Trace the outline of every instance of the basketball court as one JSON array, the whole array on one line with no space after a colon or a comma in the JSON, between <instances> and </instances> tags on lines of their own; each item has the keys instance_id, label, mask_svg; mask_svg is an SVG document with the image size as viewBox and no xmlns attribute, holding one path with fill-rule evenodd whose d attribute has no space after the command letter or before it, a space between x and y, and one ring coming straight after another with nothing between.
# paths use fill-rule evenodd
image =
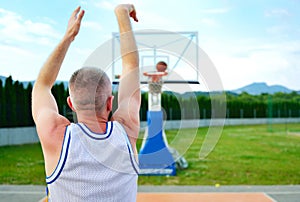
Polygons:
<instances>
[{"instance_id":1,"label":"basketball court","mask_svg":"<svg viewBox=\"0 0 300 202\"><path fill-rule=\"evenodd\" d=\"M208 90L211 87L220 89L221 84L218 83L218 78L212 79L213 83L209 80L205 82L202 78L213 78L217 75L209 59L205 59L207 56L198 49L198 32L187 32L177 33L150 31L135 33L140 54L141 70L140 80L142 85L148 83L149 74L142 74L153 71L156 62L161 60L166 61L169 67L165 76L164 83L165 89L171 91L182 92L195 90L195 86L199 87L200 83L207 83ZM199 201L212 202L293 202L300 201L300 185L293 186L138 186L137 202L197 202ZM113 32L113 39L100 47L89 57L83 66L102 66L112 81L116 85L119 83L121 66L119 41L119 35ZM21 185L0 185L0 202L16 202L18 201L27 202L40 201L45 195L45 186ZM102 57L99 59L98 55L107 55L107 57ZM207 151L211 151L211 148L217 143L215 142ZM203 69L201 75L199 69ZM185 138L184 133L180 137ZM175 84L175 87L170 86Z\"/></svg>"},{"instance_id":2,"label":"basketball court","mask_svg":"<svg viewBox=\"0 0 300 202\"><path fill-rule=\"evenodd\" d=\"M300 197L300 185L288 185L286 186L222 186L218 187L210 186L139 186L137 202L147 202L151 201L160 202L196 202L200 201L211 202L298 202ZM45 186L21 185L0 185L0 202L31 202L38 201L45 196Z\"/></svg>"}]
</instances>

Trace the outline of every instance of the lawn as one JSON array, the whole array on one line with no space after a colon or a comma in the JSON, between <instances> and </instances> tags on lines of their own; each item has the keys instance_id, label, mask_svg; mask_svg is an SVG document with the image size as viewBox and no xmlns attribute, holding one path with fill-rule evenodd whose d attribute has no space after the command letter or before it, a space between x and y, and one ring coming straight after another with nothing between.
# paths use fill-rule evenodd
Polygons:
<instances>
[{"instance_id":1,"label":"lawn","mask_svg":"<svg viewBox=\"0 0 300 202\"><path fill-rule=\"evenodd\" d=\"M12 146L8 146L0 147L0 183L3 184L44 184L45 180L44 163L41 148L39 144L30 144L28 145Z\"/></svg>"},{"instance_id":2,"label":"lawn","mask_svg":"<svg viewBox=\"0 0 300 202\"><path fill-rule=\"evenodd\" d=\"M139 176L139 185L213 185L217 184L226 185L271 185L280 184L284 185L295 184L300 184L300 137L297 133L298 130L300 135L300 124L278 124L271 127L266 125L240 126L229 126L225 127L219 140L215 148L204 160L199 159L199 152L208 128L199 128L196 136L193 142L184 155L189 164L188 170L177 170L177 176ZM29 145L0 147L0 184L44 184L44 170L41 149L39 144ZM166 131L170 143L176 136L178 131ZM183 133L190 134L196 130L185 129ZM292 130L292 134L288 133ZM140 145L141 141L137 144Z\"/></svg>"}]
</instances>

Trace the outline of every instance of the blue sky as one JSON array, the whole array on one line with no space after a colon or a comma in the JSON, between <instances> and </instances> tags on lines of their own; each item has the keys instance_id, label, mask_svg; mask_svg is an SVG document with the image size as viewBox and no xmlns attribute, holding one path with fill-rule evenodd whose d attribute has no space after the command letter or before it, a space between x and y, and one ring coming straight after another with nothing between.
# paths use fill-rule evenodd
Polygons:
<instances>
[{"instance_id":1,"label":"blue sky","mask_svg":"<svg viewBox=\"0 0 300 202\"><path fill-rule=\"evenodd\" d=\"M111 33L118 31L113 9L118 3L130 2L135 4L138 13L139 23L133 23L133 30L150 29L161 29L171 31L198 31L199 45L207 54L214 64L221 78L225 90L235 89L254 82L265 82L270 85L278 84L283 85L295 90L300 90L300 11L300 0L216 0L209 1L191 0L181 1L167 0L163 1L153 0L130 0L126 1L118 0L80 0L64 1L12 0L8 1L0 0L0 75L7 76L12 75L13 79L22 81L35 79L41 66L55 46L63 36L70 14L77 5L81 5L86 11L81 30L75 41L72 45L59 75L59 80L68 80L72 72L79 67L94 50L100 45L111 38Z\"/></svg>"}]
</instances>

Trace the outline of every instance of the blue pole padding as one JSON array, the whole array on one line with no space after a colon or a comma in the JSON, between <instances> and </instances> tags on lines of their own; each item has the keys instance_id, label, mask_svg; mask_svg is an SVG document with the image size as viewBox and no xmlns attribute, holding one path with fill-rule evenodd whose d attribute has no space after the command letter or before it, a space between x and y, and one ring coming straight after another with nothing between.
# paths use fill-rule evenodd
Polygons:
<instances>
[{"instance_id":1,"label":"blue pole padding","mask_svg":"<svg viewBox=\"0 0 300 202\"><path fill-rule=\"evenodd\" d=\"M163 115L162 111L148 111L147 114L148 133L147 138L145 141L144 147L140 150L139 156L140 174L145 175L176 175L175 161L174 160L164 141L163 136Z\"/></svg>"}]
</instances>

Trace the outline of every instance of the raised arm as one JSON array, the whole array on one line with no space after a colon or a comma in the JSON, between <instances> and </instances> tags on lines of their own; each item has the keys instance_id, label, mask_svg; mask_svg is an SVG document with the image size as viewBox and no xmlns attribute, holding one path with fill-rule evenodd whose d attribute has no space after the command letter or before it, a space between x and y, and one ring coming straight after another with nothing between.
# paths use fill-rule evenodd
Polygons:
<instances>
[{"instance_id":1,"label":"raised arm","mask_svg":"<svg viewBox=\"0 0 300 202\"><path fill-rule=\"evenodd\" d=\"M117 19L119 27L120 35L120 42L122 62L122 73L119 85L118 100L118 108L114 114L113 119L118 121L124 126L132 145L135 147L136 139L138 138L139 126L140 122L139 118L139 114L141 98L140 92L139 69L139 57L134 35L131 26L130 17L134 19L137 22L136 12L134 6L130 4L121 4L115 8L115 12Z\"/></svg>"},{"instance_id":2,"label":"raised arm","mask_svg":"<svg viewBox=\"0 0 300 202\"><path fill-rule=\"evenodd\" d=\"M33 118L37 127L37 130L42 143L47 135L56 134L56 128L61 125L66 125L69 123L67 119L59 115L58 112L57 104L51 92L51 89L56 79L68 49L71 43L79 32L81 20L85 12L79 8L75 9L70 18L66 32L63 38L54 50L45 63L41 69L37 78L34 85L32 93L32 112Z\"/></svg>"}]
</instances>

